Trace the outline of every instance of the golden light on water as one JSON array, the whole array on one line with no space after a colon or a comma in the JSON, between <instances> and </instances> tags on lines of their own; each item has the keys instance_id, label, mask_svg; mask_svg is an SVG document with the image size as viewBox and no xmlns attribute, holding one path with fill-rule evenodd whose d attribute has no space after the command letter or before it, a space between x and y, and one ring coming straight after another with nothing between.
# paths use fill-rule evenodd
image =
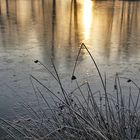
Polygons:
<instances>
[{"instance_id":1,"label":"golden light on water","mask_svg":"<svg viewBox=\"0 0 140 140\"><path fill-rule=\"evenodd\" d=\"M138 46L137 42L139 35L138 29L140 29L139 23L140 19L138 12L140 6L139 2L136 6L136 3L117 1L115 3L111 1L104 1L100 2L95 0L74 0L73 2L69 0L65 0L64 2L57 0L49 0L45 1L33 0L0 0L0 4L1 28L1 38L11 45L7 40L14 42L13 44L17 44L22 41L26 44L32 43L28 46L32 46L33 42L37 46L50 45L51 43L58 44L54 46L76 46L80 42L84 42L84 43L94 47L98 55L99 52L108 58L117 58L120 54L119 53L120 45L124 50L128 45L127 42L124 46L124 42L132 41L132 45L134 43ZM137 37L131 37L131 33ZM137 54L137 48L135 50L133 49ZM39 41L41 45L37 45ZM114 52L114 47L116 49ZM2 40L0 43L3 43Z\"/></svg>"},{"instance_id":2,"label":"golden light on water","mask_svg":"<svg viewBox=\"0 0 140 140\"><path fill-rule=\"evenodd\" d=\"M17 17L19 23L20 21L20 24L26 24L28 17L31 16L31 13L29 9L31 9L31 3L30 3L27 1L23 1L19 0L17 3L18 8L16 9L18 10Z\"/></svg>"},{"instance_id":3,"label":"golden light on water","mask_svg":"<svg viewBox=\"0 0 140 140\"><path fill-rule=\"evenodd\" d=\"M84 33L85 39L88 39L89 37L91 27L92 19L93 21L93 16L92 12L93 2L90 0L84 0L83 9L83 19Z\"/></svg>"}]
</instances>

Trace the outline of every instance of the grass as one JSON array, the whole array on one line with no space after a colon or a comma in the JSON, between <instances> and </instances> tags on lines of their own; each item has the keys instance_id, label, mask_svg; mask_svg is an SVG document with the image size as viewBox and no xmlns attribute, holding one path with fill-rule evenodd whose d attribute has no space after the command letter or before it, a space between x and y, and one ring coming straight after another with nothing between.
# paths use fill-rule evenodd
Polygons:
<instances>
[{"instance_id":1,"label":"grass","mask_svg":"<svg viewBox=\"0 0 140 140\"><path fill-rule=\"evenodd\" d=\"M64 88L56 68L52 60L52 64L54 69L54 73L51 72L48 67L41 63L40 61L36 60L35 63L38 63L44 67L56 81L61 91L59 94L54 92L46 85L39 80L33 75L30 76L31 81L37 101L39 112L29 105L23 105L30 113L32 115L28 118L20 119L15 122L10 122L1 118L0 119L1 124L0 126L8 135L8 139L23 140L21 139L34 140L97 140L136 140L140 139L140 116L139 112L140 106L139 107L140 90L139 86L132 80L128 78L119 76L117 73L114 78L114 89L113 93L108 93L107 86L107 78L102 76L98 66L95 60L85 44L81 44L75 63L71 78L72 82L76 87L69 92ZM75 74L76 69L79 56L82 48L86 49L98 73L101 83L101 90L99 91L93 92L93 86L89 82L85 82L80 85ZM127 88L128 93L124 91L122 87L121 80L124 80L128 83L132 83ZM52 103L50 104L45 95L47 94L51 99ZM137 96L135 100L132 98L135 90ZM40 105L43 101L46 107L45 110L41 105ZM40 86L45 89L45 93L41 90ZM128 95L126 100L124 95ZM132 90L132 87L136 89Z\"/></svg>"}]
</instances>

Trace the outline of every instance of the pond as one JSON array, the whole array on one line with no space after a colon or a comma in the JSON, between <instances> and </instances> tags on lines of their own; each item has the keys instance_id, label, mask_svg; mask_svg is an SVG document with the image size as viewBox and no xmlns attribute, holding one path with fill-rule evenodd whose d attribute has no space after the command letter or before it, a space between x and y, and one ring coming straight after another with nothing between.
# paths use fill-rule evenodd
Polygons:
<instances>
[{"instance_id":1,"label":"pond","mask_svg":"<svg viewBox=\"0 0 140 140\"><path fill-rule=\"evenodd\" d=\"M31 92L31 82L29 76L31 74L46 82L48 80L49 86L53 86L53 81L48 74L40 65L34 64L34 60L39 60L50 68L52 68L51 59L53 60L57 69L60 74L62 79L66 79L71 75L79 48L81 43L84 43L92 54L96 61L102 73L106 73L110 76L114 75L116 72L123 73L131 72L132 73L139 72L140 56L140 14L140 1L111 1L77 0L4 0L0 0L0 116L5 118L10 117L16 114L16 110L12 111L19 96L30 101L34 98L30 93ZM97 72L86 50L83 48L78 60L78 64L76 72L79 77L86 76L84 77L96 76Z\"/></svg>"}]
</instances>

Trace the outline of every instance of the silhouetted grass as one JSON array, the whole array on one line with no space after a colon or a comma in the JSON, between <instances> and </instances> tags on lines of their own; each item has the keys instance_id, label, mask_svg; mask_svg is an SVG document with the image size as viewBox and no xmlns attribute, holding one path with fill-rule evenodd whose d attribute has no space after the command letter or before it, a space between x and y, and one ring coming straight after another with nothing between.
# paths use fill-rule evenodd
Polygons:
<instances>
[{"instance_id":1,"label":"silhouetted grass","mask_svg":"<svg viewBox=\"0 0 140 140\"><path fill-rule=\"evenodd\" d=\"M41 64L51 75L58 84L58 88L62 89L59 94L54 92L46 85L39 80L33 75L30 76L31 81L38 104L40 109L40 113L36 111L32 107L28 105L24 105L30 112L34 117L24 119L20 119L15 122L10 122L1 118L0 119L1 125L0 127L8 133L10 138L17 140L21 139L50 140L136 140L140 139L140 117L139 110L140 108L139 103L140 89L138 85L132 80L128 78L119 76L119 74L116 74L114 84L114 89L113 93L108 93L106 84L107 80L106 75L104 79L101 74L98 66L96 62L91 54L85 44L81 44L79 52L77 56L74 68L72 74L71 80L75 83L76 87L75 89L71 89L71 92L69 92L64 88L56 68L53 62L52 63L54 70L54 74L43 64L37 60L34 62ZM88 82L82 83L84 84L79 84L75 74L78 58L80 54L82 47L86 49L99 75L101 82L101 89L103 86L103 90L92 92L92 85ZM122 79L134 86L137 92L137 97L134 101L133 97L133 93L131 87L127 87L128 89L128 93L123 91L122 88L121 81ZM46 94L50 96L53 103L50 104L45 95ZM45 103L47 109L45 109L40 105L41 101ZM46 91L44 94L40 88L41 85ZM124 96L124 95L128 95L127 101ZM42 101L38 100L41 99Z\"/></svg>"}]
</instances>

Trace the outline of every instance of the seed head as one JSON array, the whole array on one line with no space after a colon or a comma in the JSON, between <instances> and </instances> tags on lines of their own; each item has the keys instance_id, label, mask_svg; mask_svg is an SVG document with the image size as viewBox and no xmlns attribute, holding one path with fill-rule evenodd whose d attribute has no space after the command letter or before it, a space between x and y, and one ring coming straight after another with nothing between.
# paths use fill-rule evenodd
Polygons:
<instances>
[{"instance_id":1,"label":"seed head","mask_svg":"<svg viewBox=\"0 0 140 140\"><path fill-rule=\"evenodd\" d=\"M128 79L127 82L129 83L133 80L130 79Z\"/></svg>"},{"instance_id":2,"label":"seed head","mask_svg":"<svg viewBox=\"0 0 140 140\"><path fill-rule=\"evenodd\" d=\"M40 61L36 60L35 59L34 63L38 63Z\"/></svg>"},{"instance_id":3,"label":"seed head","mask_svg":"<svg viewBox=\"0 0 140 140\"><path fill-rule=\"evenodd\" d=\"M72 75L71 80L75 80L76 78L76 76Z\"/></svg>"}]
</instances>

